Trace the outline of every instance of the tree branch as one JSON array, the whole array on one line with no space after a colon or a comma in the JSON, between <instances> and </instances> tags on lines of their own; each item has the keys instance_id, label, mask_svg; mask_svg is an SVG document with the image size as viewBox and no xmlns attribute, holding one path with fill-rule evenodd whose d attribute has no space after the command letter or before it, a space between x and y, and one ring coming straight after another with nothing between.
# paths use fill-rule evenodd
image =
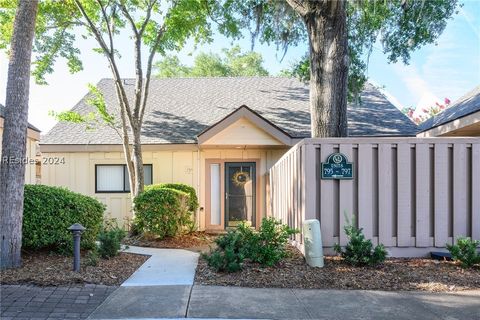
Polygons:
<instances>
[{"instance_id":1,"label":"tree branch","mask_svg":"<svg viewBox=\"0 0 480 320\"><path fill-rule=\"evenodd\" d=\"M121 111L124 111L128 117L130 122L133 123L132 114L129 106L129 102L124 88L121 82L122 80L117 66L115 60L114 54L109 52L108 48L103 38L99 29L95 25L86 12L79 0L74 0L82 15L87 22L89 28L94 35L108 59L114 78L117 88L120 91L117 92L120 103ZM125 110L121 109L124 108Z\"/></svg>"},{"instance_id":2,"label":"tree branch","mask_svg":"<svg viewBox=\"0 0 480 320\"><path fill-rule=\"evenodd\" d=\"M106 25L109 39L110 47L110 53L112 56L114 52L113 41L113 35L109 22L108 16L104 7L100 0L96 0L101 9L102 15Z\"/></svg>"},{"instance_id":3,"label":"tree branch","mask_svg":"<svg viewBox=\"0 0 480 320\"><path fill-rule=\"evenodd\" d=\"M140 119L140 123L142 123L147 100L149 91L149 87L151 75L152 68L153 64L153 60L161 40L165 32L165 25L163 25L158 31L157 36L150 52L147 64L146 81L143 95L142 100L140 113L139 117Z\"/></svg>"},{"instance_id":4,"label":"tree branch","mask_svg":"<svg viewBox=\"0 0 480 320\"><path fill-rule=\"evenodd\" d=\"M286 0L287 3L302 17L306 15L308 11L307 8L306 4L304 0ZM338 0L334 0L332 1L336 1Z\"/></svg>"}]
</instances>

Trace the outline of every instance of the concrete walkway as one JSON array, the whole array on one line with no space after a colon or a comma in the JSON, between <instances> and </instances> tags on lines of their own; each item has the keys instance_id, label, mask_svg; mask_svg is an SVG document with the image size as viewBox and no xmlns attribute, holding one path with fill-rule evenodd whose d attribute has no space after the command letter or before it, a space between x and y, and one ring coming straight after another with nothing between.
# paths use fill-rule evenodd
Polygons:
<instances>
[{"instance_id":1,"label":"concrete walkway","mask_svg":"<svg viewBox=\"0 0 480 320\"><path fill-rule=\"evenodd\" d=\"M147 248L131 246L125 252L148 255L152 256L113 293L103 303L94 313L90 315L89 319L134 319L157 318L184 318L187 313L187 308L195 274L195 270L198 262L199 254L190 251L178 249L169 249Z\"/></svg>"},{"instance_id":2,"label":"concrete walkway","mask_svg":"<svg viewBox=\"0 0 480 320\"><path fill-rule=\"evenodd\" d=\"M152 286L175 285L184 285L189 286L193 285L196 267L198 262L199 254L187 250L175 249L168 249L148 248L131 246L123 251L138 254L150 255L151 257L128 279L120 286Z\"/></svg>"},{"instance_id":3,"label":"concrete walkway","mask_svg":"<svg viewBox=\"0 0 480 320\"><path fill-rule=\"evenodd\" d=\"M128 252L147 254L153 256L118 289L106 299L103 303L88 319L134 319L138 320L200 318L207 319L338 319L342 320L357 319L373 319L421 320L437 319L452 320L459 319L480 320L480 291L456 293L396 292L368 291L273 289L207 286L193 286L194 275L199 255L186 250L158 249L131 247Z\"/></svg>"}]
</instances>

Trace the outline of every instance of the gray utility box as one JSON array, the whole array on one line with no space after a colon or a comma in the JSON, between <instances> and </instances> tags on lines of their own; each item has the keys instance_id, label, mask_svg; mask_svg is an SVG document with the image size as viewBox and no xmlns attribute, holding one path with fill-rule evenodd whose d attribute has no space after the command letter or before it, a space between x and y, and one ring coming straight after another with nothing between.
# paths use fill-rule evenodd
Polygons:
<instances>
[{"instance_id":1,"label":"gray utility box","mask_svg":"<svg viewBox=\"0 0 480 320\"><path fill-rule=\"evenodd\" d=\"M305 256L307 264L313 267L323 267L324 265L323 247L322 244L320 224L317 219L313 219L309 220L305 220L303 223L303 229L305 252Z\"/></svg>"}]
</instances>

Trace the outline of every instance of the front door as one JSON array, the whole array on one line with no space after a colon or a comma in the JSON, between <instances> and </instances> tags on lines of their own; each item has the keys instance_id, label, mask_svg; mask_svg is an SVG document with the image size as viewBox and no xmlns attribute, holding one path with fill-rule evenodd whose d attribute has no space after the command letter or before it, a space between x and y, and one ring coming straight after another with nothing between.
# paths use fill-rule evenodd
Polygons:
<instances>
[{"instance_id":1,"label":"front door","mask_svg":"<svg viewBox=\"0 0 480 320\"><path fill-rule=\"evenodd\" d=\"M234 162L230 163L226 162L225 165L225 227L235 227L242 221L246 221L250 226L255 227L256 189L256 170L254 162Z\"/></svg>"}]
</instances>

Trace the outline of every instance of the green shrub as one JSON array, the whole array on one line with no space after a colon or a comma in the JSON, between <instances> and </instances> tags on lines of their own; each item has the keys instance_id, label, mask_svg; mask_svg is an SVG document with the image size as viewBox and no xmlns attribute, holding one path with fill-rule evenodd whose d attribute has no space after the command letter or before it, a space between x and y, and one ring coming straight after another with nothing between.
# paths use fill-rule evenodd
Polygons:
<instances>
[{"instance_id":1,"label":"green shrub","mask_svg":"<svg viewBox=\"0 0 480 320\"><path fill-rule=\"evenodd\" d=\"M471 240L470 238L463 237L459 237L456 244L452 245L446 244L447 248L451 254L453 259L461 262L461 267L467 268L479 263L480 263L480 254L477 250L477 248L480 244L480 241L475 240Z\"/></svg>"},{"instance_id":2,"label":"green shrub","mask_svg":"<svg viewBox=\"0 0 480 320\"><path fill-rule=\"evenodd\" d=\"M358 266L368 265L372 266L383 262L386 259L387 253L382 243L374 248L372 242L363 235L362 228L358 228L354 225L354 221L352 219L352 224L348 223L344 228L346 234L349 239L344 252L339 244L335 244L334 250L342 256L349 265Z\"/></svg>"},{"instance_id":3,"label":"green shrub","mask_svg":"<svg viewBox=\"0 0 480 320\"><path fill-rule=\"evenodd\" d=\"M127 235L126 231L119 227L115 219L109 219L104 222L103 228L98 237L99 243L98 252L102 258L108 258L112 257L117 256L121 247L121 242Z\"/></svg>"},{"instance_id":4,"label":"green shrub","mask_svg":"<svg viewBox=\"0 0 480 320\"><path fill-rule=\"evenodd\" d=\"M237 229L231 230L225 235L216 239L217 248L209 255L203 255L209 265L217 271L235 272L242 268L242 262L246 259L259 263L264 266L273 266L286 257L286 247L289 236L296 233L297 231L272 218L264 218L259 231L255 231L244 222L238 225Z\"/></svg>"},{"instance_id":5,"label":"green shrub","mask_svg":"<svg viewBox=\"0 0 480 320\"><path fill-rule=\"evenodd\" d=\"M164 183L160 184L147 186L146 185L145 190L164 188L172 189L184 192L188 194L188 211L190 212L190 216L186 215L181 223L189 232L195 231L195 222L196 212L199 206L198 199L195 189L193 187L186 184L178 183Z\"/></svg>"},{"instance_id":6,"label":"green shrub","mask_svg":"<svg viewBox=\"0 0 480 320\"><path fill-rule=\"evenodd\" d=\"M98 235L101 229L105 206L96 199L70 191L64 188L54 187L42 185L25 185L23 223L23 246L30 249L51 248L67 253L72 253L72 234L66 229L75 223L81 223L87 230L82 234L81 243L82 248L86 249L93 248Z\"/></svg>"},{"instance_id":7,"label":"green shrub","mask_svg":"<svg viewBox=\"0 0 480 320\"><path fill-rule=\"evenodd\" d=\"M183 227L191 223L191 216L188 210L188 194L184 192L173 189L157 187L147 189L134 199L135 210L136 214L134 221L135 229L142 233L149 233L162 238L169 236L173 237L181 232Z\"/></svg>"},{"instance_id":8,"label":"green shrub","mask_svg":"<svg viewBox=\"0 0 480 320\"><path fill-rule=\"evenodd\" d=\"M244 260L244 240L243 235L235 230L230 230L227 234L217 238L215 241L217 248L208 255L206 254L202 254L203 258L207 261L208 265L213 268L218 272L221 271L234 272L238 271L242 268L242 264Z\"/></svg>"},{"instance_id":9,"label":"green shrub","mask_svg":"<svg viewBox=\"0 0 480 320\"><path fill-rule=\"evenodd\" d=\"M197 195L195 190L193 187L186 184L178 183L163 183L165 184L153 185L148 186L144 189L148 190L147 189L158 187L163 188L173 189L187 193L189 195L188 206L188 210L192 212L192 213L196 211L197 210L199 205Z\"/></svg>"},{"instance_id":10,"label":"green shrub","mask_svg":"<svg viewBox=\"0 0 480 320\"><path fill-rule=\"evenodd\" d=\"M272 266L276 264L286 257L286 245L290 236L298 232L298 231L291 228L272 218L263 218L261 226L258 232L254 231L245 224L241 224L238 228L238 230L243 236L245 244L245 248L244 253L247 258L264 266Z\"/></svg>"},{"instance_id":11,"label":"green shrub","mask_svg":"<svg viewBox=\"0 0 480 320\"><path fill-rule=\"evenodd\" d=\"M99 261L99 254L97 249L96 248L88 251L85 257L86 262L84 263L88 266L97 266Z\"/></svg>"}]
</instances>

